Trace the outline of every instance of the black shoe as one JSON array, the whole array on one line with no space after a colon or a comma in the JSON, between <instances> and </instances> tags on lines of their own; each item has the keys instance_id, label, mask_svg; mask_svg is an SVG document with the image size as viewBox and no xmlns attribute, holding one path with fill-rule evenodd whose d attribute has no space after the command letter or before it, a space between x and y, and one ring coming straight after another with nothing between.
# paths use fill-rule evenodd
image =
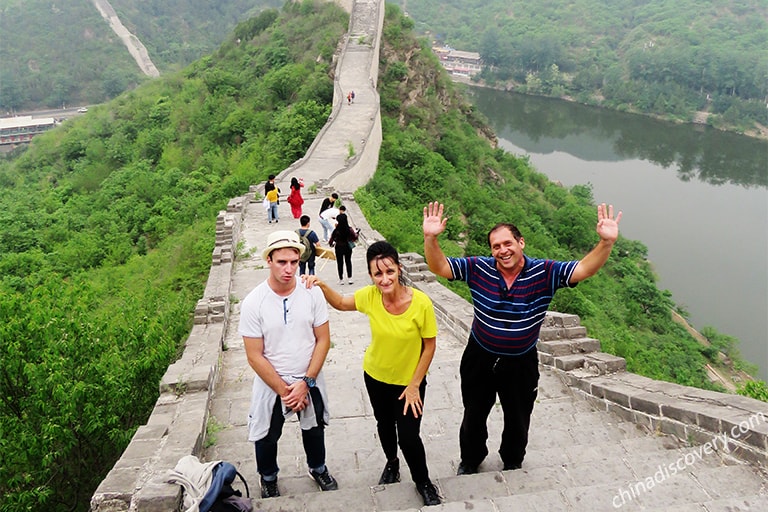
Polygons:
<instances>
[{"instance_id":1,"label":"black shoe","mask_svg":"<svg viewBox=\"0 0 768 512\"><path fill-rule=\"evenodd\" d=\"M521 469L521 464L506 464L503 466L503 470L505 471L510 470L514 470Z\"/></svg>"},{"instance_id":2,"label":"black shoe","mask_svg":"<svg viewBox=\"0 0 768 512\"><path fill-rule=\"evenodd\" d=\"M314 479L319 486L322 491L338 490L338 483L326 468L322 473L317 473L310 469L309 472L310 476Z\"/></svg>"},{"instance_id":3,"label":"black shoe","mask_svg":"<svg viewBox=\"0 0 768 512\"><path fill-rule=\"evenodd\" d=\"M416 485L417 491L423 499L425 507L426 506L438 505L442 502L436 488L430 480L426 481Z\"/></svg>"},{"instance_id":4,"label":"black shoe","mask_svg":"<svg viewBox=\"0 0 768 512\"><path fill-rule=\"evenodd\" d=\"M457 475L465 475L474 474L478 473L478 466L474 466L461 462L458 467L457 471Z\"/></svg>"},{"instance_id":5,"label":"black shoe","mask_svg":"<svg viewBox=\"0 0 768 512\"><path fill-rule=\"evenodd\" d=\"M266 498L279 497L280 494L277 483L277 479L270 481L265 481L263 476L260 481L261 485L261 497Z\"/></svg>"},{"instance_id":6,"label":"black shoe","mask_svg":"<svg viewBox=\"0 0 768 512\"><path fill-rule=\"evenodd\" d=\"M396 458L392 461L387 463L382 473L378 483L380 485L386 484L390 484L400 482L399 459Z\"/></svg>"}]
</instances>

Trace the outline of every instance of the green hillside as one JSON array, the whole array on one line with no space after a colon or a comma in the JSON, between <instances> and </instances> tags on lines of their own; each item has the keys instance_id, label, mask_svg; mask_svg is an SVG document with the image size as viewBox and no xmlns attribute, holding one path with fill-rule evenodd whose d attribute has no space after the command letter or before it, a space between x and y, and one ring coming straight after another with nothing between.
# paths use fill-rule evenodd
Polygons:
<instances>
[{"instance_id":1,"label":"green hillside","mask_svg":"<svg viewBox=\"0 0 768 512\"><path fill-rule=\"evenodd\" d=\"M57 3L41 0L0 0L0 112L6 112L100 103L114 97L146 80L120 39L116 36L90 0L73 0ZM153 62L162 73L177 70L216 49L237 23L269 7L280 7L283 2L279 0L219 0L215 2L195 0L109 0L121 21L146 47Z\"/></svg>"},{"instance_id":2,"label":"green hillside","mask_svg":"<svg viewBox=\"0 0 768 512\"><path fill-rule=\"evenodd\" d=\"M439 65L424 41L415 40L410 29L415 25L410 18L398 18L398 8L388 5L380 87L384 135L378 171L371 182L356 195L371 224L402 251L423 252L421 224L423 206L430 200L445 202L449 219L442 244L447 255L487 254L487 231L498 222L515 222L526 238L526 254L561 259L579 259L599 241L595 232L596 214L590 187L581 185L568 190L551 182L523 160L490 146L484 123L444 73L435 73ZM553 303L553 310L578 314L592 337L600 338L604 350L626 358L629 370L654 378L700 387L711 388L703 367L717 352L708 352L671 318L670 310L675 308L667 291L659 290L643 243L620 238L610 260L601 273L573 289L561 290ZM462 284L449 283L462 295L470 297Z\"/></svg>"}]
</instances>

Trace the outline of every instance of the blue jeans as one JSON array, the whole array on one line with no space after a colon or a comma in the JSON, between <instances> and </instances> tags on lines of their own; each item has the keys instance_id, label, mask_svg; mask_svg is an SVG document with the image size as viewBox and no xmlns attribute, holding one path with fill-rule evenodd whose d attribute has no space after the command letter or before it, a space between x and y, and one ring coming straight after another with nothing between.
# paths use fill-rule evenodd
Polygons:
<instances>
[{"instance_id":1,"label":"blue jeans","mask_svg":"<svg viewBox=\"0 0 768 512\"><path fill-rule=\"evenodd\" d=\"M258 471L260 475L270 477L276 475L279 471L277 460L277 446L285 420L283 413L281 398L277 396L272 413L269 430L265 437L255 442L255 452ZM325 463L324 426L322 419L324 412L324 405L321 394L317 388L311 388L310 391L319 425L308 430L302 430L302 440L307 460L308 467L312 469L324 467Z\"/></svg>"},{"instance_id":2,"label":"blue jeans","mask_svg":"<svg viewBox=\"0 0 768 512\"><path fill-rule=\"evenodd\" d=\"M332 233L333 229L334 229L330 221L322 218L320 218L319 221L323 228L323 238L326 243L329 239L329 234Z\"/></svg>"},{"instance_id":3,"label":"blue jeans","mask_svg":"<svg viewBox=\"0 0 768 512\"><path fill-rule=\"evenodd\" d=\"M267 212L268 214L268 219L270 223L273 220L277 221L279 219L278 214L278 203L276 202L270 202L270 207Z\"/></svg>"},{"instance_id":4,"label":"blue jeans","mask_svg":"<svg viewBox=\"0 0 768 512\"><path fill-rule=\"evenodd\" d=\"M303 275L307 273L306 271L308 267L308 275L315 275L315 256L313 255L305 262L299 262L299 275Z\"/></svg>"}]
</instances>

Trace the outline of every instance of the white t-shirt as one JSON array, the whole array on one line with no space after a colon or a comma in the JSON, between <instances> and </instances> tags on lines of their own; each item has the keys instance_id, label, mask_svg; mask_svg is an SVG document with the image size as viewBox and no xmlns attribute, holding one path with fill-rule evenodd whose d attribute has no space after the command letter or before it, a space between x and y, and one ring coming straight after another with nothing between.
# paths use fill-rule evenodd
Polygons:
<instances>
[{"instance_id":1,"label":"white t-shirt","mask_svg":"<svg viewBox=\"0 0 768 512\"><path fill-rule=\"evenodd\" d=\"M239 327L239 334L243 336L264 339L264 356L281 376L303 376L307 369L314 350L316 341L313 329L329 321L327 304L319 286L308 289L301 283L300 278L296 277L296 286L290 295L282 297L275 293L265 281L249 293L242 303Z\"/></svg>"},{"instance_id":2,"label":"white t-shirt","mask_svg":"<svg viewBox=\"0 0 768 512\"><path fill-rule=\"evenodd\" d=\"M239 327L239 335L264 339L264 355L283 379L290 384L305 375L317 341L313 329L327 323L329 318L327 304L319 287L307 289L297 276L294 291L284 298L276 294L265 281L250 292L242 303ZM268 432L273 408L277 394L256 374L253 381L251 402L248 413L249 441L256 441L263 438ZM313 404L309 405L300 416L301 429L307 429L317 425ZM327 425L329 419L328 399L322 370L316 380L325 405L323 420Z\"/></svg>"},{"instance_id":3,"label":"white t-shirt","mask_svg":"<svg viewBox=\"0 0 768 512\"><path fill-rule=\"evenodd\" d=\"M330 221L334 226L336 222L336 217L341 213L339 209L334 207L332 207L325 210L320 214L320 218L326 220Z\"/></svg>"}]
</instances>

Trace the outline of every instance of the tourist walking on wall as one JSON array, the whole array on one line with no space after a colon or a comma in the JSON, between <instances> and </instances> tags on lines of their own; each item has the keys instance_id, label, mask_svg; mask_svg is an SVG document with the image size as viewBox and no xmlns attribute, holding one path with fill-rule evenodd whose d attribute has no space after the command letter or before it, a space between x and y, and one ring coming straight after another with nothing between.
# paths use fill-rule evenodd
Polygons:
<instances>
[{"instance_id":1,"label":"tourist walking on wall","mask_svg":"<svg viewBox=\"0 0 768 512\"><path fill-rule=\"evenodd\" d=\"M304 200L301 195L300 188L303 187L303 180L301 183L297 178L293 177L291 180L290 189L290 193L287 200L291 207L292 214L294 218L299 219L302 214L302 207Z\"/></svg>"},{"instance_id":2,"label":"tourist walking on wall","mask_svg":"<svg viewBox=\"0 0 768 512\"><path fill-rule=\"evenodd\" d=\"M270 270L267 279L250 292L242 303L239 327L239 334L243 336L248 362L255 372L248 418L248 440L255 443L257 469L261 477L261 493L263 498L280 496L277 480L279 469L277 462L277 447L286 417L297 413L310 475L323 491L334 490L339 487L325 465L325 452L324 429L329 419L325 382L322 370L330 345L330 335L327 304L320 290L312 290L302 286L296 273L304 247L294 231L275 231L269 235L262 256Z\"/></svg>"},{"instance_id":3,"label":"tourist walking on wall","mask_svg":"<svg viewBox=\"0 0 768 512\"><path fill-rule=\"evenodd\" d=\"M460 365L461 389L464 412L459 434L461 460L457 470L458 475L475 473L487 455L487 418L498 397L503 411L503 431L499 450L504 470L518 469L522 465L526 450L531 415L537 395L539 375L536 345L541 325L554 293L561 287L571 287L595 274L606 262L618 237L621 211L614 220L613 206L599 205L597 209L599 244L579 261L558 261L528 257L523 254L525 241L517 227L504 223L494 226L487 235L492 257L446 258L436 238L447 228L443 205L436 202L427 205L423 212L424 249L429 269L438 276L467 282L473 299L474 317L468 341Z\"/></svg>"},{"instance_id":4,"label":"tourist walking on wall","mask_svg":"<svg viewBox=\"0 0 768 512\"><path fill-rule=\"evenodd\" d=\"M335 249L336 262L340 285L344 284L344 267L346 264L348 283L353 285L352 272L352 265L351 260L352 252L357 236L349 224L346 213L346 209L343 205L338 209L342 212L336 216L336 226L332 233L328 244Z\"/></svg>"},{"instance_id":5,"label":"tourist walking on wall","mask_svg":"<svg viewBox=\"0 0 768 512\"><path fill-rule=\"evenodd\" d=\"M277 223L279 219L278 213L279 199L279 194L280 190L275 183L275 175L269 175L267 183L265 185L265 196L269 204L267 210L268 220L271 225L273 220Z\"/></svg>"},{"instance_id":6,"label":"tourist walking on wall","mask_svg":"<svg viewBox=\"0 0 768 512\"><path fill-rule=\"evenodd\" d=\"M299 234L300 238L305 236L309 243L310 248L308 256L306 253L306 245L305 250L300 260L299 269L300 276L306 273L313 276L315 273L316 248L319 241L318 235L314 231L310 229L310 217L306 215L302 215L300 219L301 227L297 232Z\"/></svg>"},{"instance_id":7,"label":"tourist walking on wall","mask_svg":"<svg viewBox=\"0 0 768 512\"><path fill-rule=\"evenodd\" d=\"M358 311L368 315L372 339L365 352L363 363L365 385L377 423L377 432L387 462L378 483L387 484L400 482L398 443L408 466L412 479L426 506L440 504L441 500L429 476L424 446L420 436L420 427L427 383L426 376L436 348L437 326L433 304L427 295L405 284L397 251L388 242L380 241L369 246L366 256L368 271L373 283L358 290L352 295L343 296L315 276L303 276L307 287L318 286L331 306L340 311Z\"/></svg>"},{"instance_id":8,"label":"tourist walking on wall","mask_svg":"<svg viewBox=\"0 0 768 512\"><path fill-rule=\"evenodd\" d=\"M329 238L329 234L333 231L334 227L329 218L324 218L323 213L330 208L334 207L335 204L339 197L337 193L333 192L329 197L324 198L319 213L319 221L323 229L323 241L328 242Z\"/></svg>"}]
</instances>

